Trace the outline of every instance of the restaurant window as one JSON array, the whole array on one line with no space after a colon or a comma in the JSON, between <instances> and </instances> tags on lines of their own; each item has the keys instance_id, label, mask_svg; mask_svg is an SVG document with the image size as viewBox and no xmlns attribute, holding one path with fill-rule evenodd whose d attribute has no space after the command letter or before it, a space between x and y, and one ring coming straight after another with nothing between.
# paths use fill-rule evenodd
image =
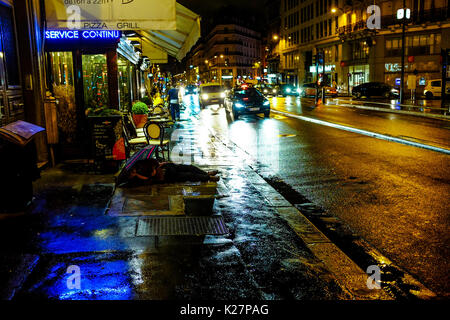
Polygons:
<instances>
[{"instance_id":1,"label":"restaurant window","mask_svg":"<svg viewBox=\"0 0 450 320\"><path fill-rule=\"evenodd\" d=\"M65 86L73 86L74 81L73 70L73 63L72 52L49 52L52 74L51 72L52 80L52 86L58 86L62 85Z\"/></svg>"},{"instance_id":2,"label":"restaurant window","mask_svg":"<svg viewBox=\"0 0 450 320\"><path fill-rule=\"evenodd\" d=\"M131 71L130 62L123 57L119 56L118 61L118 70L119 92L119 98L120 108L123 109L130 110L131 106L132 99L131 94Z\"/></svg>"},{"instance_id":3,"label":"restaurant window","mask_svg":"<svg viewBox=\"0 0 450 320\"><path fill-rule=\"evenodd\" d=\"M6 81L8 86L19 86L20 84L17 49L15 39L16 39L15 35L13 19L12 9L4 6L0 4L0 41L2 41L2 47L0 51L5 64L6 74Z\"/></svg>"},{"instance_id":4,"label":"restaurant window","mask_svg":"<svg viewBox=\"0 0 450 320\"><path fill-rule=\"evenodd\" d=\"M91 107L96 108L102 106L108 106L109 100L107 66L107 59L105 54L86 54L82 56L83 83L84 95L84 100L86 108Z\"/></svg>"}]
</instances>

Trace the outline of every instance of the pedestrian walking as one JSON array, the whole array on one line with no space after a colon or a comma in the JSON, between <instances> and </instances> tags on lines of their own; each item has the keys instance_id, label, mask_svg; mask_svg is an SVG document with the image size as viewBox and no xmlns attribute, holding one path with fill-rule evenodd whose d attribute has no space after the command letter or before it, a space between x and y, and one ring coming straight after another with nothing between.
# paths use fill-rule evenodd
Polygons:
<instances>
[{"instance_id":1,"label":"pedestrian walking","mask_svg":"<svg viewBox=\"0 0 450 320\"><path fill-rule=\"evenodd\" d=\"M168 97L170 113L173 120L176 121L180 120L180 113L179 94L179 89L175 87L171 87L173 88L170 88L167 95Z\"/></svg>"}]
</instances>

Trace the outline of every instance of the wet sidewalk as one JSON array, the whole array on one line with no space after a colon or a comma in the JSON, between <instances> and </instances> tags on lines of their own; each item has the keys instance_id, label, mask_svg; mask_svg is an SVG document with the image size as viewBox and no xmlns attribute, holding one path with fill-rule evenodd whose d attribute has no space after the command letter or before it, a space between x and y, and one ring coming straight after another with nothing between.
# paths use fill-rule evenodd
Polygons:
<instances>
[{"instance_id":1,"label":"wet sidewalk","mask_svg":"<svg viewBox=\"0 0 450 320\"><path fill-rule=\"evenodd\" d=\"M156 249L153 237L136 237L136 229L139 216L112 216L106 212L114 190L114 176L93 174L86 166L61 166L46 170L35 184L35 199L31 212L22 216L0 220L1 238L0 252L3 258L2 281L6 284L2 299L89 299L214 300L265 299L333 300L353 298L328 269L310 250L280 215L285 200L277 197L265 183L258 179L239 154L235 153L222 143L193 117L179 124L177 147L184 150L178 161L191 162L205 169L218 169L222 178L217 187L223 196L215 200L213 213L223 217L230 232L224 236L207 236L201 241L196 237L162 237Z\"/></svg>"}]
</instances>

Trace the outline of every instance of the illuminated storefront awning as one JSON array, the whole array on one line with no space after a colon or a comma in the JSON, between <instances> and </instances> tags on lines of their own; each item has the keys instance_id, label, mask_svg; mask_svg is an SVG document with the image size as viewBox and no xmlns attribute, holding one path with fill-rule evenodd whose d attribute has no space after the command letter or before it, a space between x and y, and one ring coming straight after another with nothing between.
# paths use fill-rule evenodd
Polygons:
<instances>
[{"instance_id":1,"label":"illuminated storefront awning","mask_svg":"<svg viewBox=\"0 0 450 320\"><path fill-rule=\"evenodd\" d=\"M158 50L166 52L180 61L197 41L200 36L200 16L183 6L177 3L176 6L176 30L158 30L154 29L140 32L146 42L146 39L152 46L147 46L143 45L143 54L149 56L150 60L156 53L157 48Z\"/></svg>"},{"instance_id":2,"label":"illuminated storefront awning","mask_svg":"<svg viewBox=\"0 0 450 320\"><path fill-rule=\"evenodd\" d=\"M95 29L106 30L174 30L177 28L176 19L176 0L127 0L105 1L87 1L65 0L45 0L45 8L46 12L47 28L55 30L62 29L72 29L91 30Z\"/></svg>"}]
</instances>

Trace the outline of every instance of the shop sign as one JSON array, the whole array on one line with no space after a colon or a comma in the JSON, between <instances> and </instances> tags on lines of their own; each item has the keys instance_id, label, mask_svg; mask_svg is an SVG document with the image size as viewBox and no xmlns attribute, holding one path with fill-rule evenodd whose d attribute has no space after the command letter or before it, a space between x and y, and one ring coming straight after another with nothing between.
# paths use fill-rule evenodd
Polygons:
<instances>
[{"instance_id":1,"label":"shop sign","mask_svg":"<svg viewBox=\"0 0 450 320\"><path fill-rule=\"evenodd\" d=\"M84 30L86 31L78 30L49 30L45 32L45 38L49 40L76 40L83 39L87 40L100 39L120 39L121 35L121 31L103 30Z\"/></svg>"},{"instance_id":2,"label":"shop sign","mask_svg":"<svg viewBox=\"0 0 450 320\"><path fill-rule=\"evenodd\" d=\"M93 157L98 160L123 160L126 158L124 140L122 134L122 116L94 117L88 117L90 125Z\"/></svg>"},{"instance_id":3,"label":"shop sign","mask_svg":"<svg viewBox=\"0 0 450 320\"><path fill-rule=\"evenodd\" d=\"M387 63L386 62L385 67L386 72L401 72L401 64L397 63ZM407 67L407 65L405 65L405 70Z\"/></svg>"},{"instance_id":4,"label":"shop sign","mask_svg":"<svg viewBox=\"0 0 450 320\"><path fill-rule=\"evenodd\" d=\"M416 76L414 75L408 75L407 81L407 85L408 89L413 90L417 89L416 88L416 81L417 83Z\"/></svg>"},{"instance_id":5,"label":"shop sign","mask_svg":"<svg viewBox=\"0 0 450 320\"><path fill-rule=\"evenodd\" d=\"M325 72L333 72L335 69L335 65L325 65ZM316 66L310 66L309 71L309 72L314 73L316 73ZM318 65L320 66L318 67L319 73L323 72L323 66Z\"/></svg>"}]
</instances>

